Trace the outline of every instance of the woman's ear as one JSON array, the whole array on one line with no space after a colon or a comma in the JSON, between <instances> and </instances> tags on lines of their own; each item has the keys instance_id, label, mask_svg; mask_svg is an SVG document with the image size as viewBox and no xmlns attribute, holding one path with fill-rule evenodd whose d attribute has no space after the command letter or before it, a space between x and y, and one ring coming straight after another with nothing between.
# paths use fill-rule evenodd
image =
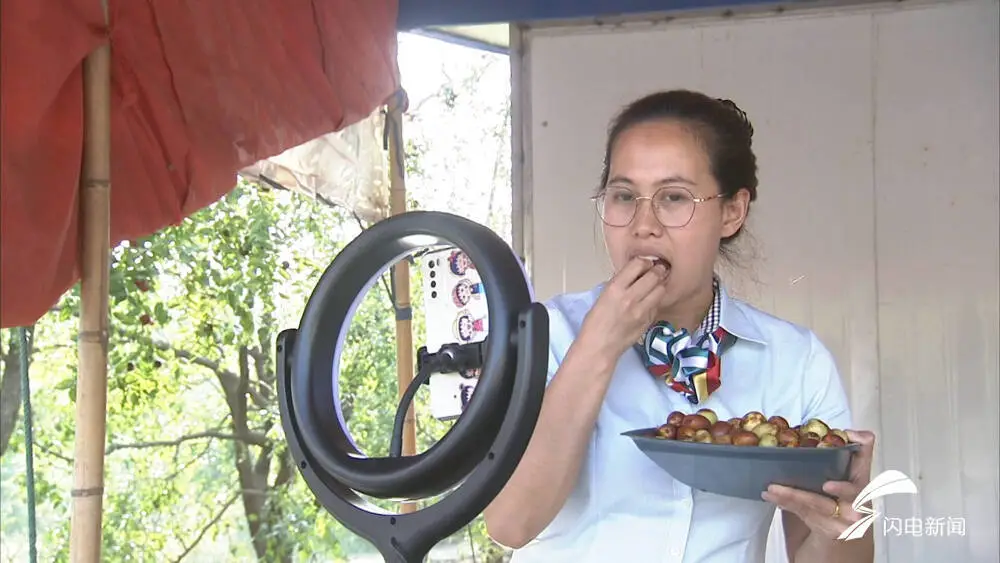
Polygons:
<instances>
[{"instance_id":1,"label":"woman's ear","mask_svg":"<svg viewBox=\"0 0 1000 563\"><path fill-rule=\"evenodd\" d=\"M748 212L750 200L750 194L748 190L744 188L739 190L733 197L723 199L722 214L722 229L721 238L725 239L733 236L738 232L745 222Z\"/></svg>"}]
</instances>

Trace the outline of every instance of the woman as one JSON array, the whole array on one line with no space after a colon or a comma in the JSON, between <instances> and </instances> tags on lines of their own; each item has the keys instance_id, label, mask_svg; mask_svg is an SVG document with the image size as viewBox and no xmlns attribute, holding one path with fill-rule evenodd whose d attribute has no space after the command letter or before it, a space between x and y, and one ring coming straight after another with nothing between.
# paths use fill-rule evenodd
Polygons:
<instances>
[{"instance_id":1,"label":"woman","mask_svg":"<svg viewBox=\"0 0 1000 563\"><path fill-rule=\"evenodd\" d=\"M647 459L622 432L662 424L670 411L714 410L722 421L752 411L783 416L794 425L816 416L836 428L851 428L850 409L832 356L811 331L768 315L727 295L714 272L718 256L727 252L740 234L757 191L756 160L751 148L752 126L736 104L688 91L654 93L627 106L609 129L601 187L594 197L602 221L605 245L616 273L610 281L586 292L558 296L550 302L550 370L545 400L531 443L510 482L484 513L489 532L496 542L517 549L513 562L640 562L651 561L734 563L763 561L768 531L776 507L781 507L789 560L798 562L873 561L873 539L838 541L839 534L860 517L851 503L870 478L873 434L848 430L848 437L864 445L852 463L850 482L830 482L824 489L839 500L775 485L757 502L691 491ZM670 378L666 349L722 369Z\"/></svg>"}]
</instances>

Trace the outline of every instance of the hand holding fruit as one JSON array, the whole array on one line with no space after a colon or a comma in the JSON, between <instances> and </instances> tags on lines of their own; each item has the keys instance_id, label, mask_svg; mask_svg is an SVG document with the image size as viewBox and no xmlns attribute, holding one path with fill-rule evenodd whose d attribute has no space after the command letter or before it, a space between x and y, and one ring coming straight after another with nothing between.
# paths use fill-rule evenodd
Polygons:
<instances>
[{"instance_id":1,"label":"hand holding fruit","mask_svg":"<svg viewBox=\"0 0 1000 563\"><path fill-rule=\"evenodd\" d=\"M862 490L870 481L875 435L867 431L843 431L833 430L821 435L820 444L840 441L861 445L860 449L851 458L848 481L829 481L824 484L823 491L834 498L780 485L772 485L762 495L763 500L773 503L783 510L793 513L810 529L810 536L821 540L825 550L844 550L857 549L867 552L870 548L850 542L834 542L843 532L864 516L853 509L853 503ZM806 433L817 435L824 428L814 424ZM861 560L851 555L848 560ZM806 440L816 440L813 436ZM867 554L863 558L870 560Z\"/></svg>"},{"instance_id":2,"label":"hand holding fruit","mask_svg":"<svg viewBox=\"0 0 1000 563\"><path fill-rule=\"evenodd\" d=\"M604 288L591 311L587 314L581 331L580 340L586 341L588 347L595 347L613 356L616 361L654 322L657 309L665 291L663 281L667 271L664 265L643 257L636 257L624 266Z\"/></svg>"}]
</instances>

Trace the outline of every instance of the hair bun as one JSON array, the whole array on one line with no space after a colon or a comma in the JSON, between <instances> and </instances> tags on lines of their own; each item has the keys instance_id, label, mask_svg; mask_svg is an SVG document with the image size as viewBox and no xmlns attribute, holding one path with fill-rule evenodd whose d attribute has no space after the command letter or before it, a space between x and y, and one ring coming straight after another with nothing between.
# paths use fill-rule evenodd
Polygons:
<instances>
[{"instance_id":1,"label":"hair bun","mask_svg":"<svg viewBox=\"0 0 1000 563\"><path fill-rule=\"evenodd\" d=\"M742 123L746 131L748 138L752 138L754 132L753 127L745 111L740 108L736 103L729 99L717 98L717 101L721 103L726 109L736 114Z\"/></svg>"}]
</instances>

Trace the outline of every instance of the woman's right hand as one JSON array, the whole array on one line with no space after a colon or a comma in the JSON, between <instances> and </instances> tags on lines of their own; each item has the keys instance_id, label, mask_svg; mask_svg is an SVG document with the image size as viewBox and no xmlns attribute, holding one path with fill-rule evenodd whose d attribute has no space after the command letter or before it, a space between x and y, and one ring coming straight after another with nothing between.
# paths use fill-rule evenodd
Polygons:
<instances>
[{"instance_id":1,"label":"woman's right hand","mask_svg":"<svg viewBox=\"0 0 1000 563\"><path fill-rule=\"evenodd\" d=\"M608 283L584 320L578 340L586 342L585 348L607 354L612 362L616 362L621 355L638 340L655 321L658 309L666 290L663 282L667 273L665 266L645 258L637 257L628 262Z\"/></svg>"},{"instance_id":2,"label":"woman's right hand","mask_svg":"<svg viewBox=\"0 0 1000 563\"><path fill-rule=\"evenodd\" d=\"M598 416L616 363L629 346L637 340L654 321L665 292L665 268L644 259L634 259L609 281L585 318L579 334L565 355L545 392L545 398L529 445L516 470L502 491L485 511L488 532L494 540L509 547L520 548L536 538L557 516L576 486Z\"/></svg>"}]
</instances>

